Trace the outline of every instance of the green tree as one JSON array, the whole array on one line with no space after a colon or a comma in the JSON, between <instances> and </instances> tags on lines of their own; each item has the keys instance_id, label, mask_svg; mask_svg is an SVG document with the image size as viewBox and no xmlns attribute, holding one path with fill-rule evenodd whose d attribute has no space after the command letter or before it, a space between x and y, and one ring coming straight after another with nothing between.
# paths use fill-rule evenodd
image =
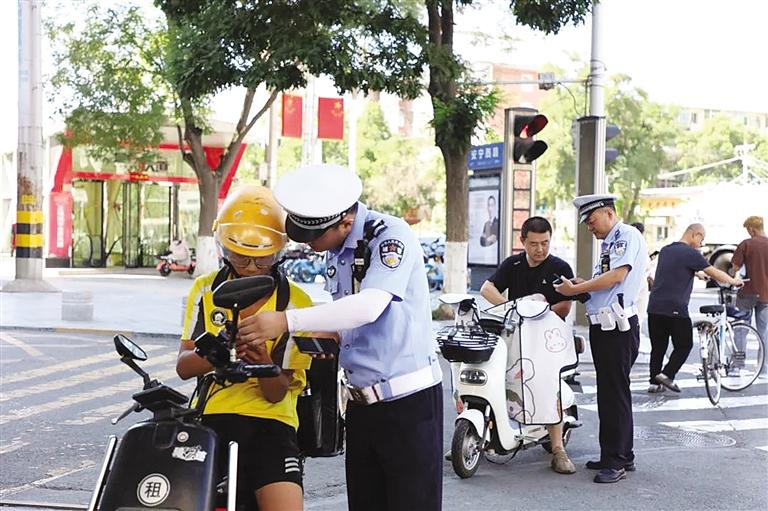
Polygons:
<instances>
[{"instance_id":1,"label":"green tree","mask_svg":"<svg viewBox=\"0 0 768 511\"><path fill-rule=\"evenodd\" d=\"M122 56L142 56L132 80L146 88L135 87L125 94L131 101L152 106L155 102L142 103L149 91L172 91L164 102L173 104L173 117L177 120L182 156L198 177L200 196L200 212L198 234L198 266L201 271L214 265L211 225L216 214L218 193L245 136L281 92L306 86L307 75L326 75L331 77L339 91L386 91L410 98L418 95L423 64L424 27L408 8L399 2L381 0L337 1L287 0L264 2L253 0L221 0L214 2L175 0L154 0L165 15L165 25L140 24L148 17L134 16L135 34L146 35L151 44L140 37L118 37L124 28L124 12L139 13L138 7L100 10L93 1L88 15L104 21L83 35L72 29L63 42L67 48L80 52L83 58L64 60L71 71L61 83L76 93L66 113L76 111L78 105L88 105L90 119L99 118L94 112L103 112L99 98L115 95L114 85L121 82L124 70L122 63L131 61ZM242 88L244 92L241 112L232 138L215 168L210 168L203 151L202 138L206 130L206 101L214 94L231 88ZM138 136L142 127L163 125L156 117L150 122L135 123L134 109L107 105L109 115L126 115L126 128L120 135L124 141L143 148L156 138ZM81 35L91 42L106 41L105 50L117 64L103 70L103 79L97 79L84 64L89 57L89 48L78 43ZM254 106L259 87L268 90L268 97L263 104ZM90 135L86 139L92 144L101 145L101 138ZM151 84L163 79L163 86L154 89ZM145 107L138 111L158 113L156 109Z\"/></svg>"},{"instance_id":2,"label":"green tree","mask_svg":"<svg viewBox=\"0 0 768 511\"><path fill-rule=\"evenodd\" d=\"M606 89L606 121L617 126L622 130L617 137L608 142L609 146L618 149L619 155L616 161L605 166L610 191L619 196L620 209L626 222L634 221L641 190L656 183L659 173L672 165L676 140L681 131L675 121L676 109L651 102L644 91L632 86L629 77L623 75L611 76ZM571 199L575 193L575 155L572 133L572 123L583 114L579 111L585 104L585 89L558 89L545 100L541 109L549 115L550 122L547 128L549 148L546 158L537 159L537 207L553 208L558 200ZM580 76L586 77L587 70L582 69Z\"/></svg>"},{"instance_id":3,"label":"green tree","mask_svg":"<svg viewBox=\"0 0 768 511\"><path fill-rule=\"evenodd\" d=\"M83 10L81 18L57 23L51 19L46 20L46 28L53 43L54 60L62 63L50 79L56 94L51 97L55 111L65 119L67 131L62 140L68 147L85 145L92 156L103 161L113 161L139 165L153 160L155 155L151 148L162 141L161 127L167 124L172 101L168 83L162 78L161 49L165 36L163 25L146 18L146 14L136 5L119 6L103 9L96 4L78 2L73 5Z\"/></svg>"},{"instance_id":4,"label":"green tree","mask_svg":"<svg viewBox=\"0 0 768 511\"><path fill-rule=\"evenodd\" d=\"M737 122L733 118L722 115L717 115L706 120L700 130L686 132L681 138L676 150L678 157L673 170L683 170L711 164L734 158L737 154L739 146L750 146L750 156L768 163L768 136L758 130ZM737 178L744 172L744 166L739 159L724 164L679 176L676 180L682 183L695 184L710 181Z\"/></svg>"},{"instance_id":5,"label":"green tree","mask_svg":"<svg viewBox=\"0 0 768 511\"><path fill-rule=\"evenodd\" d=\"M445 287L448 292L463 292L466 288L466 245L468 238L468 192L467 155L470 149L472 137L486 118L494 111L498 100L498 92L472 83L467 78L466 66L454 51L454 8L473 4L472 0L425 0L428 18L429 42L427 48L429 64L429 80L428 91L432 99L434 113L432 123L435 133L435 143L442 153L446 174L446 228L447 232L446 259L448 266ZM566 23L582 23L592 4L592 0L555 0L544 2L537 0L512 0L509 7L519 23L547 33L557 33Z\"/></svg>"}]
</instances>

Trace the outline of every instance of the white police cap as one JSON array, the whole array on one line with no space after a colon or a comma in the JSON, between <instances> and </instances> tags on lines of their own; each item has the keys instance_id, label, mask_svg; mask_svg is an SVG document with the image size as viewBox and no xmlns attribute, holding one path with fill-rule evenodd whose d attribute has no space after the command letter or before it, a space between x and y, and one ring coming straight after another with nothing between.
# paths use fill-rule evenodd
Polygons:
<instances>
[{"instance_id":1,"label":"white police cap","mask_svg":"<svg viewBox=\"0 0 768 511\"><path fill-rule=\"evenodd\" d=\"M357 202L362 192L362 183L358 176L343 166L328 164L317 164L300 168L281 177L273 189L275 199L287 211L286 232L293 241L308 242L321 236L325 231L343 218L348 209Z\"/></svg>"},{"instance_id":2,"label":"white police cap","mask_svg":"<svg viewBox=\"0 0 768 511\"><path fill-rule=\"evenodd\" d=\"M592 194L576 197L573 201L573 205L578 209L579 219L579 223L585 222L588 218L592 211L604 207L613 206L618 197L611 194Z\"/></svg>"}]
</instances>

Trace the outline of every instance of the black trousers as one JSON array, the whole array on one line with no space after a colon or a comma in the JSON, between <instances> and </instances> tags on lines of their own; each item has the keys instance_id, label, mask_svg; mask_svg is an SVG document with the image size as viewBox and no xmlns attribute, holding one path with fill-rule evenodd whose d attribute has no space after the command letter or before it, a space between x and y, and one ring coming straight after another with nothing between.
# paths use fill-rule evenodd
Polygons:
<instances>
[{"instance_id":1,"label":"black trousers","mask_svg":"<svg viewBox=\"0 0 768 511\"><path fill-rule=\"evenodd\" d=\"M674 317L648 313L648 319L649 335L652 346L649 365L650 373L650 383L655 384L654 377L661 372L673 380L680 369L687 359L693 346L692 321L687 317ZM662 370L663 359L668 347L670 336L672 341L673 350L666 365Z\"/></svg>"},{"instance_id":2,"label":"black trousers","mask_svg":"<svg viewBox=\"0 0 768 511\"><path fill-rule=\"evenodd\" d=\"M394 401L384 402L366 406L349 401L346 412L346 472L348 505L350 511L402 510L439 511L442 507L443 392L442 383Z\"/></svg>"},{"instance_id":3,"label":"black trousers","mask_svg":"<svg viewBox=\"0 0 768 511\"><path fill-rule=\"evenodd\" d=\"M629 372L637 357L639 348L639 328L637 315L630 318L630 330L622 332L616 328L611 331L602 331L600 325L590 326L590 345L596 372L599 427L600 460L606 468L620 468L628 462L634 460L633 445L633 422Z\"/></svg>"}]
</instances>

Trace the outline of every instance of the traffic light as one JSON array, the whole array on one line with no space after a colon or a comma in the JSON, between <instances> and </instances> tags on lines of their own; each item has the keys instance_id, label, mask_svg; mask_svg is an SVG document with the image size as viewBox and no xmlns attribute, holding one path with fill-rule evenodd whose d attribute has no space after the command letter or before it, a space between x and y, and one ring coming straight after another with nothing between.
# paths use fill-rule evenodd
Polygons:
<instances>
[{"instance_id":1,"label":"traffic light","mask_svg":"<svg viewBox=\"0 0 768 511\"><path fill-rule=\"evenodd\" d=\"M531 163L543 154L548 148L546 142L539 140L534 140L533 137L537 134L547 125L548 121L546 116L538 113L535 109L523 108L515 108L513 113L514 117L513 129L514 133L513 158L515 163Z\"/></svg>"},{"instance_id":2,"label":"traffic light","mask_svg":"<svg viewBox=\"0 0 768 511\"><path fill-rule=\"evenodd\" d=\"M606 135L605 139L606 143L605 156L605 165L608 165L617 159L619 155L619 150L615 148L611 148L607 147L607 142L619 135L621 130L618 126L611 124L606 124ZM577 149L578 141L578 124L579 120L572 121L572 128L571 132L572 136L572 147L575 153Z\"/></svg>"},{"instance_id":3,"label":"traffic light","mask_svg":"<svg viewBox=\"0 0 768 511\"><path fill-rule=\"evenodd\" d=\"M606 137L605 164L607 165L617 159L619 155L619 150L615 148L611 148L607 147L607 142L619 135L621 130L618 126L611 124L606 124Z\"/></svg>"}]
</instances>

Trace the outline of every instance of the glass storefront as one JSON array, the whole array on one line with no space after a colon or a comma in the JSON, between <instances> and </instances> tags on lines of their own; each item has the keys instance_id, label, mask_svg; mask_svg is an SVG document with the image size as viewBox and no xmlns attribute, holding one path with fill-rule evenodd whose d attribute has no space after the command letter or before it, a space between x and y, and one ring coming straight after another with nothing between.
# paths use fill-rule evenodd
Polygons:
<instances>
[{"instance_id":1,"label":"glass storefront","mask_svg":"<svg viewBox=\"0 0 768 511\"><path fill-rule=\"evenodd\" d=\"M157 265L157 257L167 251L172 237L184 239L190 247L195 247L199 207L196 184L172 183L77 180L72 182L73 210L73 233L72 266L77 267L123 266L128 267L151 267Z\"/></svg>"}]
</instances>

